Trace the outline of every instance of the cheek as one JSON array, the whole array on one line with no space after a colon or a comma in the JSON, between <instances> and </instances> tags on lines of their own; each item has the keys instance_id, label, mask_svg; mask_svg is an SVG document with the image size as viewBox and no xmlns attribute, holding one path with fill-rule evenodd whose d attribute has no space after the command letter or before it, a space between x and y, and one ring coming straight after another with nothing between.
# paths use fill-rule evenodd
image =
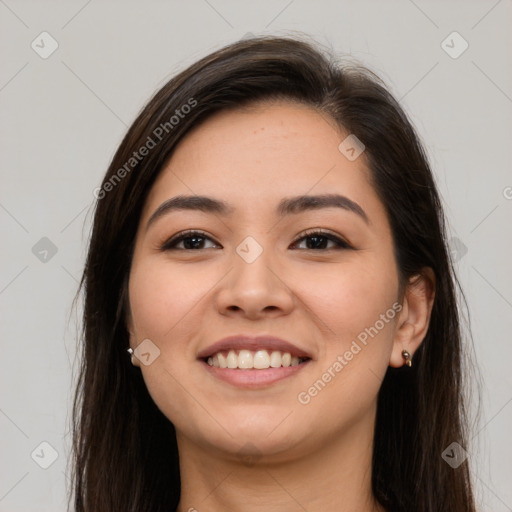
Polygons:
<instances>
[{"instance_id":1,"label":"cheek","mask_svg":"<svg viewBox=\"0 0 512 512\"><path fill-rule=\"evenodd\" d=\"M374 274L354 269L352 273L333 276L326 284L329 291L322 291L320 285L311 304L314 312L328 328L315 373L305 384L297 398L300 403L308 405L305 411L320 419L326 429L336 429L366 415L374 403L388 367L391 353L396 317L397 283L390 274L381 274L379 280Z\"/></svg>"},{"instance_id":2,"label":"cheek","mask_svg":"<svg viewBox=\"0 0 512 512\"><path fill-rule=\"evenodd\" d=\"M177 428L186 430L190 415L200 415L201 411L195 411L196 404L190 394L183 391L183 383L190 382L190 366L183 364L190 339L194 336L196 327L201 323L193 316L199 314L201 301L208 289L208 282L204 283L206 277L197 273L185 272L170 266L167 262L155 261L148 258L144 261L140 260L133 266L130 274L129 287L130 305L137 343L148 337L160 348L160 354L151 365L140 367L141 372L148 391L156 405Z\"/></svg>"},{"instance_id":3,"label":"cheek","mask_svg":"<svg viewBox=\"0 0 512 512\"><path fill-rule=\"evenodd\" d=\"M200 307L201 299L206 295L210 285L208 280L199 272L188 272L172 267L166 262L153 261L147 260L134 267L130 275L129 287L130 305L135 328L138 334L146 337L164 340L169 333L179 328L180 324L187 323L181 320L192 314L194 309ZM174 332L172 338L177 339Z\"/></svg>"},{"instance_id":4,"label":"cheek","mask_svg":"<svg viewBox=\"0 0 512 512\"><path fill-rule=\"evenodd\" d=\"M324 327L325 336L317 373L304 390L308 397L316 403L312 407L322 416L327 411L334 411L341 418L350 410L355 414L363 414L375 399L389 364L397 315L398 281L394 260L372 252L337 270L325 275L317 275L303 290L303 296Z\"/></svg>"},{"instance_id":5,"label":"cheek","mask_svg":"<svg viewBox=\"0 0 512 512\"><path fill-rule=\"evenodd\" d=\"M350 265L340 266L338 270L330 268L329 272L316 274L314 278L304 281L304 276L299 280L305 283L302 287L301 296L306 303L325 323L325 327L329 329L330 335L338 341L342 343L357 336L361 331L373 325L391 307L398 297L398 283L393 261L389 264L370 255L366 258L361 258Z\"/></svg>"}]
</instances>

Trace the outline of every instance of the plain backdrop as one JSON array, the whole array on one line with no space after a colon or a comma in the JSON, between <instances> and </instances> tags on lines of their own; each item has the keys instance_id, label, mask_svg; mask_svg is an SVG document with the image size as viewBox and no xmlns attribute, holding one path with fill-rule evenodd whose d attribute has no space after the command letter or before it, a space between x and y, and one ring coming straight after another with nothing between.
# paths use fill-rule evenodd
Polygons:
<instances>
[{"instance_id":1,"label":"plain backdrop","mask_svg":"<svg viewBox=\"0 0 512 512\"><path fill-rule=\"evenodd\" d=\"M175 73L224 44L255 34L293 35L296 31L307 34L341 54L348 54L370 67L384 79L409 114L425 144L446 205L452 248L469 305L474 339L474 354L482 375L482 416L466 449L474 471L481 511L512 512L512 444L509 439L512 425L512 309L511 240L512 192L511 152L512 130L512 4L508 0L454 1L399 0L393 1L261 0L257 2L226 0L154 1L44 1L0 0L0 124L1 174L0 205L2 268L0 280L1 334L0 369L0 512L65 511L68 482L69 424L77 342L76 319L70 307L83 269L95 190L125 132L147 99Z\"/></svg>"}]
</instances>

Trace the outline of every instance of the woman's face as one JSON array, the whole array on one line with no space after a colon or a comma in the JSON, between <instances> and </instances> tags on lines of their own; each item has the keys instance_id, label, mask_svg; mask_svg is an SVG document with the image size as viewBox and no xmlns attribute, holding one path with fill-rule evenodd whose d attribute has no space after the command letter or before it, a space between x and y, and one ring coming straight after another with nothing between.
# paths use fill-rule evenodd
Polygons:
<instances>
[{"instance_id":1,"label":"woman's face","mask_svg":"<svg viewBox=\"0 0 512 512\"><path fill-rule=\"evenodd\" d=\"M364 153L354 159L361 148L347 141L338 149L349 133L341 133L330 119L305 106L284 102L255 105L249 109L219 112L186 136L156 181L146 201L138 229L129 285L131 347L135 348L147 339L137 352L144 381L156 405L176 427L178 435L206 450L220 451L227 457L237 457L245 451L283 459L314 451L331 439L362 423L369 425L374 419L377 393L390 361L398 315L398 279L390 229L385 210L369 180ZM196 198L196 203L164 209L152 217L162 204L178 196ZM294 201L298 196L337 196L327 207L318 202ZM174 243L168 240L187 230L200 231ZM212 207L213 201L225 203L225 209ZM210 204L198 201L198 196L211 198ZM282 339L290 345L279 343L269 337ZM232 340L213 346L228 336Z\"/></svg>"}]
</instances>

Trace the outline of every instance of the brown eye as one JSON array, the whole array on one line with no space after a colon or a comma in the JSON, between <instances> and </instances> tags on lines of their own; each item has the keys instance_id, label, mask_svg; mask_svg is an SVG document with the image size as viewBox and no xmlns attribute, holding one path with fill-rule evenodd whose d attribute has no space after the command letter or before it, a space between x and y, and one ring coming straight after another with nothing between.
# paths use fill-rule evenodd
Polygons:
<instances>
[{"instance_id":1,"label":"brown eye","mask_svg":"<svg viewBox=\"0 0 512 512\"><path fill-rule=\"evenodd\" d=\"M187 231L174 236L170 239L162 246L162 250L199 250L209 248L204 246L206 240L210 240L211 242L212 239L202 232L196 231ZM182 243L182 248L177 246Z\"/></svg>"},{"instance_id":2,"label":"brown eye","mask_svg":"<svg viewBox=\"0 0 512 512\"><path fill-rule=\"evenodd\" d=\"M349 249L353 248L344 240L330 233L322 231L311 231L304 234L292 244L296 246L299 242L306 241L306 247L303 249L310 250ZM329 241L330 242L335 245L328 247Z\"/></svg>"}]
</instances>

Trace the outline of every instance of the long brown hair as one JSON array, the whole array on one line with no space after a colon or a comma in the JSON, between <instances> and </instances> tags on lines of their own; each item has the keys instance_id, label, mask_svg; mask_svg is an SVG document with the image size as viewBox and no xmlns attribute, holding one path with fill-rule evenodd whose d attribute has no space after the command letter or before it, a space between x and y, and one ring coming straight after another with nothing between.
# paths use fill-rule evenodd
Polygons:
<instances>
[{"instance_id":1,"label":"long brown hair","mask_svg":"<svg viewBox=\"0 0 512 512\"><path fill-rule=\"evenodd\" d=\"M414 367L404 370L388 368L378 399L371 481L376 499L392 512L475 512L468 461L453 469L440 455L454 441L465 447L467 439L463 391L463 350L459 322L458 285L448 251L443 210L426 155L406 114L378 77L364 67L343 63L305 40L267 36L238 41L203 58L165 84L146 105L127 132L108 169L101 187L95 193L97 200L91 240L80 288L84 293L83 340L80 371L73 408L73 499L75 512L148 512L176 510L180 494L180 478L174 426L153 403L139 369L132 367L126 351L129 339L125 324L128 278L137 226L147 194L170 155L187 132L218 110L239 107L261 99L285 99L298 101L331 116L344 130L354 135L365 145L374 187L385 206L392 230L395 253L402 283L428 266L435 272L436 294L428 332L414 359Z\"/></svg>"}]
</instances>

